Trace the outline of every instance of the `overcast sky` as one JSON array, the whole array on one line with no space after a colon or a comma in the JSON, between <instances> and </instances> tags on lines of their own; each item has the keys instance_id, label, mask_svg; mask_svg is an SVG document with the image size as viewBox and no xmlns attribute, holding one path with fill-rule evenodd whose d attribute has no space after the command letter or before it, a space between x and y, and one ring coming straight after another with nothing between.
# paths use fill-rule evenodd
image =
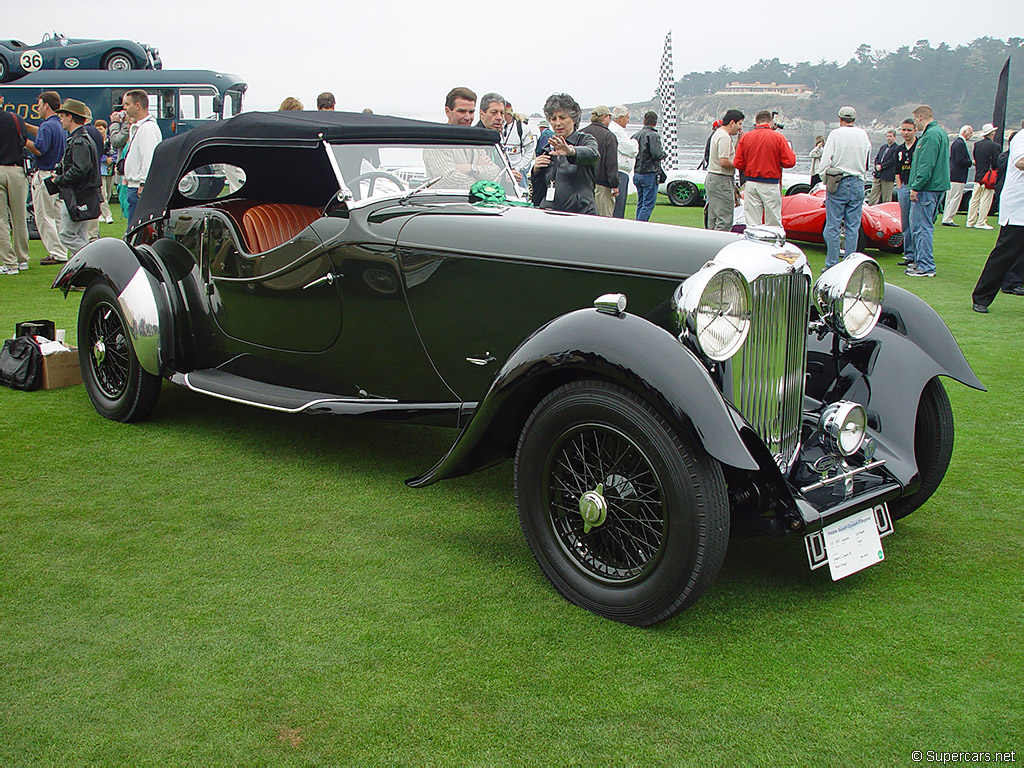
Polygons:
<instances>
[{"instance_id":1,"label":"overcast sky","mask_svg":"<svg viewBox=\"0 0 1024 768\"><path fill-rule=\"evenodd\" d=\"M992 0L978 7L940 0L923 5L874 0L858 2L770 3L765 0L596 2L430 2L426 0L294 0L289 3L180 0L117 3L52 0L44 4L5 1L2 33L28 43L38 42L45 31L57 30L73 38L129 38L159 47L165 68L200 68L237 74L249 83L245 109L275 109L283 97L293 95L314 109L316 94L326 89L336 93L339 109L357 111L369 106L379 113L443 116L443 96L455 85L502 93L522 112L538 111L549 93L566 90L584 106L643 100L655 91L664 36L673 33L675 76L727 66L740 70L763 58L779 57L783 61L849 60L860 43L889 51L922 38L955 46L985 35L1002 38L1024 31L1020 0ZM1016 77L1024 76L1019 62Z\"/></svg>"}]
</instances>

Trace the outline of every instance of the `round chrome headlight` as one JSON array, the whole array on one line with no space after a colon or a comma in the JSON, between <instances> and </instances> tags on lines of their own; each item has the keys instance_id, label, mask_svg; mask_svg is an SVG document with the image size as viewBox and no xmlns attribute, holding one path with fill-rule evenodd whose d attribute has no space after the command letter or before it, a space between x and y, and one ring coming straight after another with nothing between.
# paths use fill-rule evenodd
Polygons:
<instances>
[{"instance_id":1,"label":"round chrome headlight","mask_svg":"<svg viewBox=\"0 0 1024 768\"><path fill-rule=\"evenodd\" d=\"M867 336L875 326L880 315L884 293L884 281L881 269L873 259L862 254L854 254L824 272L815 283L814 290L815 302L820 315L836 332L848 339L855 340Z\"/></svg>"},{"instance_id":2,"label":"round chrome headlight","mask_svg":"<svg viewBox=\"0 0 1024 768\"><path fill-rule=\"evenodd\" d=\"M750 296L749 285L741 273L733 268L710 263L677 287L674 303L682 333L694 342L701 353L712 361L723 361L729 359L742 347L750 327Z\"/></svg>"},{"instance_id":3,"label":"round chrome headlight","mask_svg":"<svg viewBox=\"0 0 1024 768\"><path fill-rule=\"evenodd\" d=\"M831 453L839 453L845 456L854 455L860 448L866 436L866 412L861 405L847 401L840 401L827 407L820 418L819 425L823 446Z\"/></svg>"}]
</instances>

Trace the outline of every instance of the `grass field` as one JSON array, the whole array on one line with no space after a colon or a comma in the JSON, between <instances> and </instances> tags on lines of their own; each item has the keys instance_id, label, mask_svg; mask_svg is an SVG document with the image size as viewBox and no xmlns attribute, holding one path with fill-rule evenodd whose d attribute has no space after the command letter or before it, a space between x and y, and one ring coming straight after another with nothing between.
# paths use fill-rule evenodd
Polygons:
<instances>
[{"instance_id":1,"label":"grass field","mask_svg":"<svg viewBox=\"0 0 1024 768\"><path fill-rule=\"evenodd\" d=\"M907 279L888 253L879 257L889 280L921 295L944 317L989 392L978 392L946 380L957 421L956 449L947 478L933 499L885 538L886 562L835 584L825 571L808 572L801 540L734 540L719 579L692 609L655 629L638 630L592 616L557 596L535 564L517 524L509 465L413 491L402 482L428 467L446 450L455 433L440 429L278 415L194 395L166 383L152 421L120 425L97 416L82 386L30 394L0 388L0 672L0 764L418 764L615 765L638 764L910 765L912 751L1024 752L1024 595L1021 461L1024 299L1000 294L986 317L971 312L970 292L998 232L936 228L937 279ZM42 246L32 242L32 269L16 277L0 277L0 330L8 336L17 320L53 319L74 338L79 297L48 290L57 268L38 266ZM697 226L700 210L657 205L654 221ZM824 262L823 248L806 246L816 269Z\"/></svg>"}]
</instances>

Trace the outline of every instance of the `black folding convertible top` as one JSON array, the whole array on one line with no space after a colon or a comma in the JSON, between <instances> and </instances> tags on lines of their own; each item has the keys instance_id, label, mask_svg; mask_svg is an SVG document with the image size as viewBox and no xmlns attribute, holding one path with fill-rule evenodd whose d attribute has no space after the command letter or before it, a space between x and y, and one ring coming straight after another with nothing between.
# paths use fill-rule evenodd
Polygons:
<instances>
[{"instance_id":1,"label":"black folding convertible top","mask_svg":"<svg viewBox=\"0 0 1024 768\"><path fill-rule=\"evenodd\" d=\"M258 163L247 163L249 174L256 172L266 178L271 168L277 179L261 178L258 186L281 188L296 183L296 193L324 200L321 189L309 189L312 173L296 161L294 150L316 149L321 142L462 144L493 146L499 139L497 132L483 128L455 126L381 115L327 111L246 112L228 120L214 122L163 141L157 146L145 188L139 202L134 223L159 218L170 208L188 204L177 192L177 183L182 175L193 168L218 159L207 148L219 147L230 155L240 156L258 152L262 160ZM279 158L275 158L274 149L289 150ZM295 198L292 202L309 202Z\"/></svg>"}]
</instances>

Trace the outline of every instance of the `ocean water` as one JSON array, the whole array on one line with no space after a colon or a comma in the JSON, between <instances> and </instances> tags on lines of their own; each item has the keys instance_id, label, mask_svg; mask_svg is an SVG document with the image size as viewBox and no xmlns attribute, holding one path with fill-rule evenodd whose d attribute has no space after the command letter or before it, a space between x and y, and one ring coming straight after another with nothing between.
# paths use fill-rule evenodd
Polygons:
<instances>
[{"instance_id":1,"label":"ocean water","mask_svg":"<svg viewBox=\"0 0 1024 768\"><path fill-rule=\"evenodd\" d=\"M711 132L709 126L680 125L677 130L678 168L685 169L696 168L702 161L707 140ZM783 130L783 134L791 144L796 155L796 164L792 171L797 173L810 174L810 160L808 154L814 146L816 135L813 131L789 131ZM415 114L395 115L431 122L443 122L443 108L439 115L419 113ZM872 142L873 153L884 143L884 134L869 134ZM539 118L533 115L528 122L535 134L539 133ZM642 123L630 123L627 127L627 132L632 133L641 129Z\"/></svg>"}]
</instances>

